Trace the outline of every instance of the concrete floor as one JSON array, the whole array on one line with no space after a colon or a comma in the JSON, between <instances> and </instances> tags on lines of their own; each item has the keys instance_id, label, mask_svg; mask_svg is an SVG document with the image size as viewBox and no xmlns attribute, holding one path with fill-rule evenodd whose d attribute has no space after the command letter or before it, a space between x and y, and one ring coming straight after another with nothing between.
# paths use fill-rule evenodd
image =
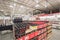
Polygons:
<instances>
[{"instance_id":1,"label":"concrete floor","mask_svg":"<svg viewBox=\"0 0 60 40\"><path fill-rule=\"evenodd\" d=\"M13 33L8 33L6 34L0 34L0 40L13 40Z\"/></svg>"},{"instance_id":2,"label":"concrete floor","mask_svg":"<svg viewBox=\"0 0 60 40\"><path fill-rule=\"evenodd\" d=\"M53 29L52 35L50 39L48 40L60 40L60 30Z\"/></svg>"},{"instance_id":3,"label":"concrete floor","mask_svg":"<svg viewBox=\"0 0 60 40\"><path fill-rule=\"evenodd\" d=\"M51 38L48 40L60 40L60 30L53 29L53 32ZM2 35L0 33L0 40L13 40L13 33L9 33Z\"/></svg>"}]
</instances>

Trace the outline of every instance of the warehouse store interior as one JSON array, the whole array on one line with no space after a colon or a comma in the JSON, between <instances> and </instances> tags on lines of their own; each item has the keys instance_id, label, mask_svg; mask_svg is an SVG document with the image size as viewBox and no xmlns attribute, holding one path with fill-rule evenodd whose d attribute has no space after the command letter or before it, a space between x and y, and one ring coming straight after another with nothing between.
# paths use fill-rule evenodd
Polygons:
<instances>
[{"instance_id":1,"label":"warehouse store interior","mask_svg":"<svg viewBox=\"0 0 60 40\"><path fill-rule=\"evenodd\" d=\"M60 0L0 0L0 40L60 40Z\"/></svg>"}]
</instances>

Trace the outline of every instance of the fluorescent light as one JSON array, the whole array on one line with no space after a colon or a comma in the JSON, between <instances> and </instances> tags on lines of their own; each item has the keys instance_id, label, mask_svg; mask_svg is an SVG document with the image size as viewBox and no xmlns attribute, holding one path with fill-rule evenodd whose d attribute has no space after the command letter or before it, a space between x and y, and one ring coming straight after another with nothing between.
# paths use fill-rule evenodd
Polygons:
<instances>
[{"instance_id":1,"label":"fluorescent light","mask_svg":"<svg viewBox=\"0 0 60 40\"><path fill-rule=\"evenodd\" d=\"M46 7L50 4L45 1L45 5L44 3L45 7Z\"/></svg>"},{"instance_id":2,"label":"fluorescent light","mask_svg":"<svg viewBox=\"0 0 60 40\"><path fill-rule=\"evenodd\" d=\"M13 0L16 1L18 0Z\"/></svg>"},{"instance_id":3,"label":"fluorescent light","mask_svg":"<svg viewBox=\"0 0 60 40\"><path fill-rule=\"evenodd\" d=\"M47 5L44 6L47 7Z\"/></svg>"},{"instance_id":4,"label":"fluorescent light","mask_svg":"<svg viewBox=\"0 0 60 40\"><path fill-rule=\"evenodd\" d=\"M25 6L22 5L19 7L23 8Z\"/></svg>"},{"instance_id":5,"label":"fluorescent light","mask_svg":"<svg viewBox=\"0 0 60 40\"><path fill-rule=\"evenodd\" d=\"M16 6L15 2L14 4L9 6L10 7L12 8Z\"/></svg>"},{"instance_id":6,"label":"fluorescent light","mask_svg":"<svg viewBox=\"0 0 60 40\"><path fill-rule=\"evenodd\" d=\"M13 5L16 6L15 2Z\"/></svg>"},{"instance_id":7,"label":"fluorescent light","mask_svg":"<svg viewBox=\"0 0 60 40\"><path fill-rule=\"evenodd\" d=\"M33 0L37 3L39 3L39 1L37 0Z\"/></svg>"},{"instance_id":8,"label":"fluorescent light","mask_svg":"<svg viewBox=\"0 0 60 40\"><path fill-rule=\"evenodd\" d=\"M5 10L0 10L0 11L4 11Z\"/></svg>"},{"instance_id":9,"label":"fluorescent light","mask_svg":"<svg viewBox=\"0 0 60 40\"><path fill-rule=\"evenodd\" d=\"M11 4L9 7L13 8L13 6Z\"/></svg>"},{"instance_id":10,"label":"fluorescent light","mask_svg":"<svg viewBox=\"0 0 60 40\"><path fill-rule=\"evenodd\" d=\"M36 5L35 6L35 7L39 7L41 5L38 4Z\"/></svg>"}]
</instances>

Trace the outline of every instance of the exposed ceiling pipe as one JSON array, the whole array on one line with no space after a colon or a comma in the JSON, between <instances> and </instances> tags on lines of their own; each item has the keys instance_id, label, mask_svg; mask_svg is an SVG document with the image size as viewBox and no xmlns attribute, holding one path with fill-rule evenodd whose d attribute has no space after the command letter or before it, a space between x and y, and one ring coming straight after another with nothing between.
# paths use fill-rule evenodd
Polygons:
<instances>
[{"instance_id":1,"label":"exposed ceiling pipe","mask_svg":"<svg viewBox=\"0 0 60 40\"><path fill-rule=\"evenodd\" d=\"M56 8L47 0L46 0L54 9L58 9Z\"/></svg>"},{"instance_id":2,"label":"exposed ceiling pipe","mask_svg":"<svg viewBox=\"0 0 60 40\"><path fill-rule=\"evenodd\" d=\"M40 3L41 1L37 4L39 4L44 7L46 7ZM49 10L50 10L47 6L46 8Z\"/></svg>"},{"instance_id":3,"label":"exposed ceiling pipe","mask_svg":"<svg viewBox=\"0 0 60 40\"><path fill-rule=\"evenodd\" d=\"M28 5L25 4L27 3L20 3L13 1L12 2L16 3L20 5L20 4L33 9L34 10L36 10L36 8L28 6Z\"/></svg>"}]
</instances>

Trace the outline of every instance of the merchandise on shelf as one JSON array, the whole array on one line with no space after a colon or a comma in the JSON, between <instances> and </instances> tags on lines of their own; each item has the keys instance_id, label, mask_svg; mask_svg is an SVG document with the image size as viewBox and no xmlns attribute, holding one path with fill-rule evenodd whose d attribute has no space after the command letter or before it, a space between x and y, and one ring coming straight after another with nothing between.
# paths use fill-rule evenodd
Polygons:
<instances>
[{"instance_id":1,"label":"merchandise on shelf","mask_svg":"<svg viewBox=\"0 0 60 40\"><path fill-rule=\"evenodd\" d=\"M37 40L46 40L48 36L48 32L51 26L52 25L48 25L49 21L32 21L28 22L20 22L14 23L15 27L15 38L18 40L34 40L32 39ZM50 33L50 32L49 31L49 33Z\"/></svg>"}]
</instances>

